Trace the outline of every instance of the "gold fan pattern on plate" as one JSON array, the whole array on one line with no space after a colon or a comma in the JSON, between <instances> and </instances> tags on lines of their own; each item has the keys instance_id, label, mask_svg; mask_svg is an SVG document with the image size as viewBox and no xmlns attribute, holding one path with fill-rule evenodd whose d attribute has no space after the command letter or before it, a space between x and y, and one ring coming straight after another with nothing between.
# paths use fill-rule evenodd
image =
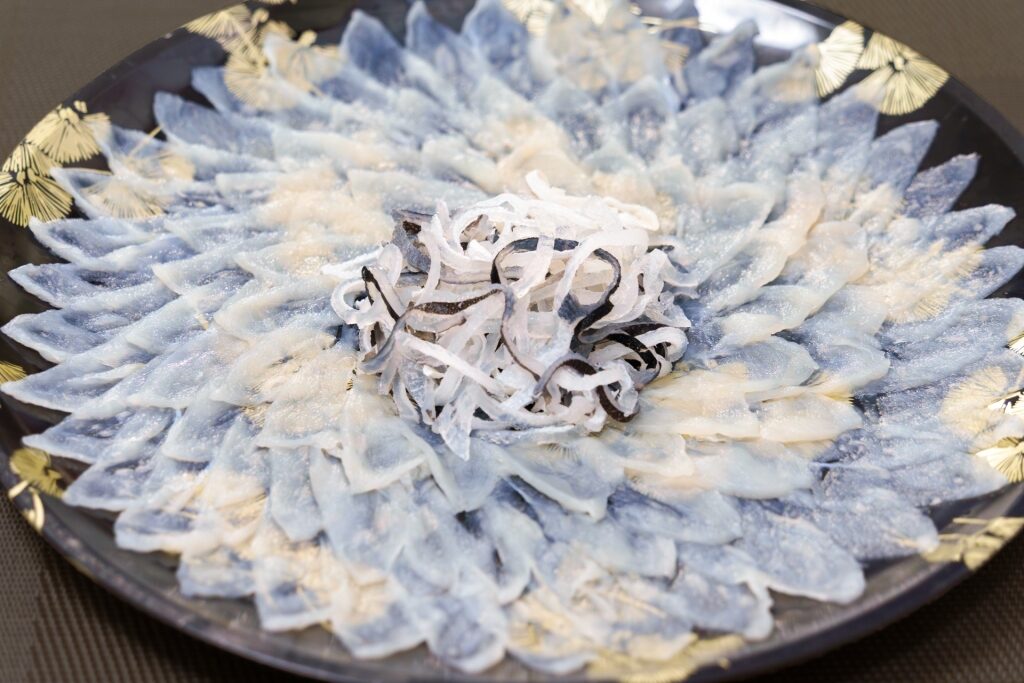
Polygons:
<instances>
[{"instance_id":1,"label":"gold fan pattern on plate","mask_svg":"<svg viewBox=\"0 0 1024 683\"><path fill-rule=\"evenodd\" d=\"M920 108L936 94L949 78L949 74L911 48L879 33L875 33L871 38L858 63L858 68L875 70L865 80L865 85L880 89L883 95L879 110L888 115L901 115L910 113Z\"/></svg>"},{"instance_id":2,"label":"gold fan pattern on plate","mask_svg":"<svg viewBox=\"0 0 1024 683\"><path fill-rule=\"evenodd\" d=\"M45 221L54 220L65 216L69 213L72 202L71 197L48 175L28 169L13 169L4 167L0 174L0 215L18 226L26 227L33 216Z\"/></svg>"},{"instance_id":3,"label":"gold fan pattern on plate","mask_svg":"<svg viewBox=\"0 0 1024 683\"><path fill-rule=\"evenodd\" d=\"M260 109L281 109L290 107L294 102L265 86L269 63L262 49L263 42L268 35L275 32L290 38L294 35L294 31L284 22L272 20L268 11L262 7L251 11L246 5L238 5L206 15L184 25L184 29L217 41L228 55L224 71L224 82L229 91L242 102L249 106Z\"/></svg>"},{"instance_id":4,"label":"gold fan pattern on plate","mask_svg":"<svg viewBox=\"0 0 1024 683\"><path fill-rule=\"evenodd\" d=\"M97 141L111 121L104 113L90 112L85 102L76 101L53 109L29 133L0 168L0 216L24 228L32 216L47 222L69 215L73 203L69 194L55 182L49 172L54 166L86 160L100 152ZM879 107L884 114L903 115L921 107L949 80L946 72L907 46L877 32L863 45L864 28L849 20L838 26L818 45L819 65L816 76L819 95L825 97L839 89L858 68L874 70L864 81L882 91ZM263 84L269 65L262 49L263 40L272 31L291 37L295 34L287 24L271 19L268 10L237 5L202 16L184 25L185 30L216 40L226 51L225 84L233 94L248 105L265 109L286 108L292 104L286 97L270 96ZM114 180L94 183L85 194L118 217L141 218L161 214L164 207L138 187L128 187ZM277 67L287 79L306 91L316 90L308 76L312 53L336 51L337 47L316 45L316 34L308 30L299 37L297 50ZM541 31L555 8L553 0L504 0L508 9L525 22L532 33ZM653 35L681 28L699 28L698 20L689 18L670 20L644 14L638 5L630 6ZM665 39L665 62L672 73L680 74L690 53L685 46ZM609 7L609 0L567 0L598 24L603 21ZM295 4L298 0L262 0L261 5Z\"/></svg>"},{"instance_id":5,"label":"gold fan pattern on plate","mask_svg":"<svg viewBox=\"0 0 1024 683\"><path fill-rule=\"evenodd\" d=\"M62 475L52 465L50 457L46 452L33 448L19 448L12 453L8 461L8 467L19 480L7 493L9 499L14 501L21 495L27 496L27 506L19 508L25 518L36 531L41 531L45 518L45 509L40 495L44 494L60 498L63 493ZM9 361L0 361L0 384L25 378L26 372L22 367Z\"/></svg>"},{"instance_id":6,"label":"gold fan pattern on plate","mask_svg":"<svg viewBox=\"0 0 1024 683\"><path fill-rule=\"evenodd\" d=\"M26 140L34 145L55 162L61 164L82 161L98 154L100 150L96 140L103 135L105 130L110 124L109 116L102 113L89 113L86 103L79 100L68 106L60 105L44 117L26 136Z\"/></svg>"},{"instance_id":7,"label":"gold fan pattern on plate","mask_svg":"<svg viewBox=\"0 0 1024 683\"><path fill-rule=\"evenodd\" d=\"M116 218L131 219L141 219L162 215L165 207L161 199L154 196L141 187L110 174L97 174L100 176L90 185L81 190L83 196L96 206L102 208L106 214Z\"/></svg>"},{"instance_id":8,"label":"gold fan pattern on plate","mask_svg":"<svg viewBox=\"0 0 1024 683\"><path fill-rule=\"evenodd\" d=\"M73 199L51 176L52 169L66 163L80 162L100 153L96 137L104 134L111 122L104 113L90 113L86 103L77 99L70 106L59 105L34 126L0 168L0 215L15 225L26 227L32 217L45 221L56 220L69 214Z\"/></svg>"},{"instance_id":9,"label":"gold fan pattern on plate","mask_svg":"<svg viewBox=\"0 0 1024 683\"><path fill-rule=\"evenodd\" d=\"M544 33L548 22L556 6L555 0L503 0L503 5L525 25L530 33L537 35ZM650 33L654 35L673 30L687 28L698 28L699 23L696 18L670 19L644 14L642 8L636 4L631 4L629 8L631 13L639 17L640 21L647 26ZM564 0L570 5L586 16L598 26L604 22L611 5L610 0ZM689 54L689 48L685 45L669 40L661 40L666 67L673 74L681 73Z\"/></svg>"},{"instance_id":10,"label":"gold fan pattern on plate","mask_svg":"<svg viewBox=\"0 0 1024 683\"><path fill-rule=\"evenodd\" d=\"M1012 483L1018 483L1024 481L1024 437L1007 437L998 441L996 445L977 452L976 456L986 461L992 467L1000 472ZM1016 407L1021 392L1017 392L1014 396L1014 405L1005 412L1012 414L1019 411Z\"/></svg>"},{"instance_id":11,"label":"gold fan pattern on plate","mask_svg":"<svg viewBox=\"0 0 1024 683\"><path fill-rule=\"evenodd\" d=\"M695 638L687 645L668 658L649 659L642 656L631 657L615 652L602 653L588 668L588 674L601 680L612 679L627 683L670 683L687 679L700 669L711 666L727 669L730 665L728 657L744 645L744 639L736 634L706 638Z\"/></svg>"},{"instance_id":12,"label":"gold fan pattern on plate","mask_svg":"<svg viewBox=\"0 0 1024 683\"><path fill-rule=\"evenodd\" d=\"M169 177L182 180L190 180L194 177L195 167L188 159L167 150L165 147L154 147L151 143L162 130L158 125L130 151L128 155L120 160L131 172L146 180L164 180Z\"/></svg>"},{"instance_id":13,"label":"gold fan pattern on plate","mask_svg":"<svg viewBox=\"0 0 1024 683\"><path fill-rule=\"evenodd\" d=\"M105 113L91 112L83 101L57 107L35 126L4 163L0 173L0 215L16 225L27 226L30 216L49 221L69 215L72 197L54 181L49 171L64 164L84 161L100 153L97 140L111 123ZM902 115L920 108L942 88L949 75L912 49L880 33L873 33L865 46L865 29L849 20L836 27L817 47L819 62L816 74L817 93L824 98L840 89L857 70L871 70L864 82L881 90L879 109L887 115ZM270 65L262 49L265 38L274 32L291 37L295 34L287 24L272 19L267 9L238 5L197 18L182 28L218 42L226 52L225 84L234 95L250 106L269 109L289 107L293 102L269 95L263 84ZM739 636L694 639L666 657L656 655L628 657L612 653L602 655L590 665L590 675L637 683L681 680L708 664L728 668L728 655L744 643ZM933 562L961 562L975 570L1024 527L1024 517L989 519L959 518L953 521L967 530L940 534L938 547L923 556ZM29 501L22 514L38 532L45 522L42 495L61 497L64 483L47 452L21 447L12 454L8 465L20 481L7 492L12 500L27 494ZM140 218L163 213L163 205L140 188L109 174L82 191L84 195L117 217ZM141 178L156 178L169 170L174 177L190 180L194 170L187 160L147 145L160 132L157 128L123 160ZM336 53L337 46L316 45L317 34L308 30L299 36L294 51L275 68L301 90L316 91L310 74L317 53ZM1024 438L1008 437L978 454L1016 483L1024 479ZM542 31L555 6L551 0L504 0L506 6L535 33ZM645 14L635 4L631 9L652 34L659 35L677 29L700 29L696 18L670 20ZM666 62L673 73L681 72L689 55L686 46L664 40ZM609 0L568 0L599 25L605 19ZM990 408L1007 412L1024 412L1024 389L990 404ZM19 379L26 374L20 366L0 360L0 383ZM1024 354L1024 333L1009 343L1011 349ZM298 0L261 0L261 6L295 4ZM523 643L529 642L529 633L522 633Z\"/></svg>"},{"instance_id":14,"label":"gold fan pattern on plate","mask_svg":"<svg viewBox=\"0 0 1024 683\"><path fill-rule=\"evenodd\" d=\"M1006 436L989 447L977 451L975 455L1003 474L1011 484L1024 482L1024 436ZM1019 415L1024 413L1024 388L1005 395L988 404L988 409L1010 415ZM1024 331L1008 340L1007 348L1020 355L1024 355Z\"/></svg>"},{"instance_id":15,"label":"gold fan pattern on plate","mask_svg":"<svg viewBox=\"0 0 1024 683\"><path fill-rule=\"evenodd\" d=\"M20 509L23 515L29 523L37 532L42 530L45 519L45 508L42 501L41 494L59 498L63 493L62 476L59 471L53 468L49 454L39 449L23 447L16 450L11 454L8 465L11 470L21 481L8 490L8 498L13 501L23 494L28 496L28 506Z\"/></svg>"},{"instance_id":16,"label":"gold fan pattern on plate","mask_svg":"<svg viewBox=\"0 0 1024 683\"><path fill-rule=\"evenodd\" d=\"M21 227L27 227L31 216L47 222L66 216L70 211L72 203L71 196L53 180L50 171L57 164L36 145L26 138L15 149L0 168L0 216Z\"/></svg>"},{"instance_id":17,"label":"gold fan pattern on plate","mask_svg":"<svg viewBox=\"0 0 1024 683\"><path fill-rule=\"evenodd\" d=\"M7 361L0 360L0 384L19 380L23 378L28 374L26 372L20 365Z\"/></svg>"},{"instance_id":18,"label":"gold fan pattern on plate","mask_svg":"<svg viewBox=\"0 0 1024 683\"><path fill-rule=\"evenodd\" d=\"M816 72L816 83L819 96L825 97L840 88L855 70L864 48L864 28L853 21L847 21L836 27L827 38L816 46L819 60Z\"/></svg>"},{"instance_id":19,"label":"gold fan pattern on plate","mask_svg":"<svg viewBox=\"0 0 1024 683\"><path fill-rule=\"evenodd\" d=\"M939 535L939 545L933 550L922 555L927 561L940 563L961 562L972 570L978 569L1024 528L1024 517L1000 517L985 519L963 517L954 519L952 524L964 526L967 530L960 532L943 533Z\"/></svg>"},{"instance_id":20,"label":"gold fan pattern on plate","mask_svg":"<svg viewBox=\"0 0 1024 683\"><path fill-rule=\"evenodd\" d=\"M856 23L848 21L837 26L825 40L818 44L819 62L817 73L819 95L825 97L839 89L855 71L862 70L872 71L863 80L864 89L877 97L879 110L884 114L896 116L908 114L924 106L942 87L949 79L948 73L908 46L878 32L874 32L865 46L863 41L864 29Z\"/></svg>"}]
</instances>

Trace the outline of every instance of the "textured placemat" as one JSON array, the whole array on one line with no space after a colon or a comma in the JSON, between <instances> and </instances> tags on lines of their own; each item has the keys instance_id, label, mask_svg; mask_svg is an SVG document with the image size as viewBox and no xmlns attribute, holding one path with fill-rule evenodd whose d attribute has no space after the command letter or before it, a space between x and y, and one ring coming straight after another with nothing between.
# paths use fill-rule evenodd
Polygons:
<instances>
[{"instance_id":1,"label":"textured placemat","mask_svg":"<svg viewBox=\"0 0 1024 683\"><path fill-rule=\"evenodd\" d=\"M0 680L12 683L216 682L242 680L253 683L291 678L192 640L126 606L83 577L38 538L8 503L0 503ZM925 681L929 683L1012 683L1024 680L1024 648L1020 643L1024 619L1024 539L1012 543L972 579L909 618L870 637L811 662L761 679L764 683ZM224 4L213 0L0 0L0 158L56 103L126 55L178 25ZM1020 0L819 0L820 4L911 44L965 82L1024 130L1024 46L1017 37L1024 24L1024 3Z\"/></svg>"}]
</instances>

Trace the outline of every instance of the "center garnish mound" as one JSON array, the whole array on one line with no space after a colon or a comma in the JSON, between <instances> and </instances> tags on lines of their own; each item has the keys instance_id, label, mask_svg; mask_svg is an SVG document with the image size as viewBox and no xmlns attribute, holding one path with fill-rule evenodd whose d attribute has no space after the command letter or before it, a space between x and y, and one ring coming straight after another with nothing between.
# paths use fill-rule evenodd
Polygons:
<instances>
[{"instance_id":1,"label":"center garnish mound","mask_svg":"<svg viewBox=\"0 0 1024 683\"><path fill-rule=\"evenodd\" d=\"M761 66L753 22L707 36L689 0L662 17L636 17L626 2L609 2L599 22L572 2L556 2L534 36L496 0L478 0L457 34L433 19L423 2L411 5L403 44L377 20L355 10L337 47L264 30L264 69L240 100L238 61L194 70L192 85L208 104L158 92L153 109L162 137L109 125L96 134L111 172L65 167L50 172L84 217L29 225L37 240L68 262L20 266L9 276L55 308L15 317L2 331L56 365L0 387L18 400L69 414L23 443L86 468L64 492L64 504L111 511L118 548L179 555L177 578L184 596L251 598L266 631L328 626L354 658L381 658L424 644L432 658L398 660L442 679L436 661L464 672L480 672L510 656L531 669L617 679L610 668L676 674L715 638L733 643L770 636L777 595L848 604L865 591L864 564L935 550L940 540L929 508L1004 487L1021 434L1024 357L1005 347L1024 327L1024 301L991 297L1024 266L1024 248L986 245L1014 215L1000 205L953 209L976 172L974 154L920 169L938 129L936 122L888 120L878 137L879 79L870 77L822 102L816 91L827 46L796 49L788 60ZM800 605L801 619L820 620L852 613ZM160 210L127 219L125 196ZM497 677L531 677L509 667ZM220 19L237 24L237 6Z\"/></svg>"},{"instance_id":2,"label":"center garnish mound","mask_svg":"<svg viewBox=\"0 0 1024 683\"><path fill-rule=\"evenodd\" d=\"M363 371L380 375L380 392L392 394L401 416L429 425L458 456L469 458L471 434L500 445L524 438L553 439L575 430L600 431L608 418L624 422L637 415L639 390L670 371L686 349L688 320L675 299L692 288L684 267L671 259L672 251L652 210L606 197L574 197L548 185L536 171L525 179L533 196L502 194L450 215L443 201L433 217L407 213L397 218L393 241L377 250L323 269L340 280L331 303L344 322L358 327Z\"/></svg>"}]
</instances>

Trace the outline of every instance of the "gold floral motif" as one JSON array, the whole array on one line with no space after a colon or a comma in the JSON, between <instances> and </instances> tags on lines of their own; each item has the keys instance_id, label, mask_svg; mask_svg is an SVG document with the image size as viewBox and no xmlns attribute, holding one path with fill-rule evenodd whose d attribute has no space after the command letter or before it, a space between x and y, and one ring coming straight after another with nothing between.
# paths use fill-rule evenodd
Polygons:
<instances>
[{"instance_id":1,"label":"gold floral motif","mask_svg":"<svg viewBox=\"0 0 1024 683\"><path fill-rule=\"evenodd\" d=\"M120 162L137 175L148 180L162 180L169 177L184 180L191 180L194 176L195 169L193 164L186 158L170 151L164 146L160 146L154 152L151 143L161 130L158 125L130 151Z\"/></svg>"},{"instance_id":2,"label":"gold floral motif","mask_svg":"<svg viewBox=\"0 0 1024 683\"><path fill-rule=\"evenodd\" d=\"M45 117L27 134L26 139L36 146L56 163L61 164L82 161L100 152L97 142L97 133L101 136L110 125L109 117L102 113L89 113L85 102L78 100L70 106L59 105Z\"/></svg>"},{"instance_id":3,"label":"gold floral motif","mask_svg":"<svg viewBox=\"0 0 1024 683\"><path fill-rule=\"evenodd\" d=\"M50 177L49 172L55 165L54 161L35 143L26 138L22 140L0 168L0 215L12 222L23 227L28 225L30 217L35 216L43 220L51 220L64 216L70 211L71 197Z\"/></svg>"},{"instance_id":4,"label":"gold floral motif","mask_svg":"<svg viewBox=\"0 0 1024 683\"><path fill-rule=\"evenodd\" d=\"M26 226L32 216L44 221L56 220L65 216L71 211L72 198L50 175L52 168L61 166L56 159L77 159L87 152L91 155L99 151L93 134L109 124L109 119L103 114L88 114L85 103L77 102L70 107L59 107L47 117L58 118L65 123L45 119L17 146L0 171L0 215L17 225ZM127 218L142 218L160 214L164 211L161 201L135 187L108 176L83 189L81 193L113 216ZM161 179L169 176L191 180L194 169L188 160L163 149L153 152L146 147L159 130L155 130L120 161L144 179ZM85 115L76 123L68 111ZM54 157L46 152L46 148L57 150Z\"/></svg>"},{"instance_id":5,"label":"gold floral motif","mask_svg":"<svg viewBox=\"0 0 1024 683\"><path fill-rule=\"evenodd\" d=\"M14 363L6 361L0 361L0 384L20 380L26 376L25 370L20 366Z\"/></svg>"},{"instance_id":6,"label":"gold floral motif","mask_svg":"<svg viewBox=\"0 0 1024 683\"><path fill-rule=\"evenodd\" d=\"M635 4L630 6L630 12L637 16L642 24L646 25L650 34L654 35L673 30L686 28L695 29L699 28L699 20L695 17L688 17L676 19L668 19L656 16L644 15L641 8ZM681 72L690 53L689 46L669 40L661 40L660 45L663 51L666 67L672 74Z\"/></svg>"},{"instance_id":7,"label":"gold floral motif","mask_svg":"<svg viewBox=\"0 0 1024 683\"><path fill-rule=\"evenodd\" d=\"M605 651L588 667L588 674L596 678L620 680L624 683L667 683L684 680L701 668L713 664L726 669L729 665L728 656L740 648L745 643L742 637L735 635L727 635L719 637L696 640L667 660L657 661L634 657L617 652Z\"/></svg>"},{"instance_id":8,"label":"gold floral motif","mask_svg":"<svg viewBox=\"0 0 1024 683\"><path fill-rule=\"evenodd\" d=\"M1011 350L1021 355L1024 355L1024 331L1015 336L1008 342L1007 347Z\"/></svg>"},{"instance_id":9,"label":"gold floral motif","mask_svg":"<svg viewBox=\"0 0 1024 683\"><path fill-rule=\"evenodd\" d=\"M552 0L504 0L505 7L523 23L525 24L529 32L536 34L543 33L556 7L556 3ZM594 23L598 25L603 23L611 7L609 0L566 0L570 5L586 16Z\"/></svg>"},{"instance_id":10,"label":"gold floral motif","mask_svg":"<svg viewBox=\"0 0 1024 683\"><path fill-rule=\"evenodd\" d=\"M598 25L603 23L611 7L611 2L608 0L569 0L567 1Z\"/></svg>"},{"instance_id":11,"label":"gold floral motif","mask_svg":"<svg viewBox=\"0 0 1024 683\"><path fill-rule=\"evenodd\" d=\"M225 9L202 16L185 24L184 28L189 31L219 41L226 39L232 39L249 32L252 13L245 5L236 5Z\"/></svg>"},{"instance_id":12,"label":"gold floral motif","mask_svg":"<svg viewBox=\"0 0 1024 683\"><path fill-rule=\"evenodd\" d=\"M984 460L991 466L1003 474L1012 483L1024 482L1024 438L1018 437L1006 437L997 442L995 446L980 451L975 455Z\"/></svg>"},{"instance_id":13,"label":"gold floral motif","mask_svg":"<svg viewBox=\"0 0 1024 683\"><path fill-rule=\"evenodd\" d=\"M11 501L15 499L25 491L29 494L31 502L31 507L20 511L26 520L37 532L41 532L44 524L45 516L45 512L40 495L35 489L31 487L27 481L22 481L8 491L8 497Z\"/></svg>"},{"instance_id":14,"label":"gold floral motif","mask_svg":"<svg viewBox=\"0 0 1024 683\"><path fill-rule=\"evenodd\" d=\"M817 45L820 59L816 75L819 95L824 97L838 90L855 70L871 70L862 85L868 94L877 94L879 111L889 115L903 115L919 109L937 93L949 78L948 73L906 45L878 32L873 32L865 47L863 26L847 21L835 28L827 39Z\"/></svg>"},{"instance_id":15,"label":"gold floral motif","mask_svg":"<svg viewBox=\"0 0 1024 683\"><path fill-rule=\"evenodd\" d=\"M336 57L338 48L332 45L323 46L315 44L316 32L306 30L299 36L291 50L280 58L275 64L278 74L297 87L307 92L320 93L315 83L322 79L322 72L319 72L318 65L324 57Z\"/></svg>"},{"instance_id":16,"label":"gold floral motif","mask_svg":"<svg viewBox=\"0 0 1024 683\"><path fill-rule=\"evenodd\" d=\"M76 100L71 106L60 105L40 121L18 145L0 168L0 216L20 227L27 226L32 216L46 222L67 216L72 206L72 197L49 175L52 169L64 163L81 161L98 153L97 134L103 134L110 124L109 118L103 113L89 113L86 103Z\"/></svg>"},{"instance_id":17,"label":"gold floral motif","mask_svg":"<svg viewBox=\"0 0 1024 683\"><path fill-rule=\"evenodd\" d=\"M139 219L162 215L165 209L162 199L154 196L131 183L110 174L97 173L97 179L90 185L80 190L83 196L108 215L116 218Z\"/></svg>"},{"instance_id":18,"label":"gold floral motif","mask_svg":"<svg viewBox=\"0 0 1024 683\"><path fill-rule=\"evenodd\" d=\"M554 10L554 3L550 0L502 0L505 7L525 25L530 33L538 34L544 31Z\"/></svg>"},{"instance_id":19,"label":"gold floral motif","mask_svg":"<svg viewBox=\"0 0 1024 683\"><path fill-rule=\"evenodd\" d=\"M31 170L38 174L48 174L50 170L55 164L39 147L27 139L23 139L15 148L11 155L5 161L2 167L2 171L15 172L26 170Z\"/></svg>"},{"instance_id":20,"label":"gold floral motif","mask_svg":"<svg viewBox=\"0 0 1024 683\"><path fill-rule=\"evenodd\" d=\"M266 90L268 71L267 61L262 56L254 57L247 51L240 51L229 55L224 71L224 82L230 92L241 102L253 108L262 109L279 108L283 103Z\"/></svg>"},{"instance_id":21,"label":"gold floral motif","mask_svg":"<svg viewBox=\"0 0 1024 683\"><path fill-rule=\"evenodd\" d=\"M826 97L840 88L857 69L868 69L873 71L865 80L865 88L879 91L879 111L891 115L902 115L918 109L934 96L948 79L947 73L912 49L880 33L874 33L865 47L863 27L851 20L837 26L826 39L817 45L819 64L816 70L816 86L819 96ZM504 0L505 7L525 24L529 31L536 34L544 31L555 8L553 0ZM629 9L654 34L678 28L699 28L699 22L694 18L672 19L644 15L639 5L632 4ZM666 64L673 73L680 71L689 55L687 46L668 41L662 41ZM608 0L570 0L574 6L598 24L602 23L609 9Z\"/></svg>"},{"instance_id":22,"label":"gold floral motif","mask_svg":"<svg viewBox=\"0 0 1024 683\"><path fill-rule=\"evenodd\" d=\"M946 427L965 437L972 437L982 433L999 421L998 417L985 409L992 404L992 398L1006 391L1010 379L1003 368L996 363L979 369L964 377L951 387L937 408L937 415Z\"/></svg>"},{"instance_id":23,"label":"gold floral motif","mask_svg":"<svg viewBox=\"0 0 1024 683\"><path fill-rule=\"evenodd\" d=\"M267 90L268 61L262 50L263 41L271 32L291 37L294 33L286 23L271 20L268 11L262 8L251 10L243 5L237 5L221 11L206 15L186 24L185 29L217 41L228 55L224 70L224 82L229 91L244 104L256 108L266 109L288 107L291 103Z\"/></svg>"},{"instance_id":24,"label":"gold floral motif","mask_svg":"<svg viewBox=\"0 0 1024 683\"><path fill-rule=\"evenodd\" d=\"M953 523L982 528L969 533L944 533L939 535L939 545L933 550L921 556L928 561L942 563L961 562L972 570L976 570L984 564L1024 527L1024 517L1001 517L990 519L966 518L954 518Z\"/></svg>"},{"instance_id":25,"label":"gold floral motif","mask_svg":"<svg viewBox=\"0 0 1024 683\"><path fill-rule=\"evenodd\" d=\"M36 531L42 531L45 515L44 508L40 493L60 498L63 494L60 473L52 467L50 456L44 451L33 448L19 448L9 457L10 470L22 480L8 491L8 498L13 500L23 493L28 493L32 504L29 508L22 510L23 515Z\"/></svg>"},{"instance_id":26,"label":"gold floral motif","mask_svg":"<svg viewBox=\"0 0 1024 683\"><path fill-rule=\"evenodd\" d=\"M48 453L36 448L23 447L14 451L11 456L9 462L10 469L24 482L41 492L59 498L62 494L61 483L61 474L51 466L51 459Z\"/></svg>"},{"instance_id":27,"label":"gold floral motif","mask_svg":"<svg viewBox=\"0 0 1024 683\"><path fill-rule=\"evenodd\" d=\"M826 39L817 45L819 60L815 75L819 97L825 97L834 92L846 81L856 68L864 49L864 28L853 21L846 21L836 27Z\"/></svg>"},{"instance_id":28,"label":"gold floral motif","mask_svg":"<svg viewBox=\"0 0 1024 683\"><path fill-rule=\"evenodd\" d=\"M893 115L903 115L919 109L937 93L949 78L948 73L909 47L882 34L874 33L869 41L858 63L858 68L875 70L864 80L865 88L877 88L884 94L879 108L882 113Z\"/></svg>"},{"instance_id":29,"label":"gold floral motif","mask_svg":"<svg viewBox=\"0 0 1024 683\"><path fill-rule=\"evenodd\" d=\"M0 171L0 216L21 227L27 226L32 216L44 221L49 221L64 217L70 212L72 201L70 195L53 180L49 175L29 169L17 171Z\"/></svg>"},{"instance_id":30,"label":"gold floral motif","mask_svg":"<svg viewBox=\"0 0 1024 683\"><path fill-rule=\"evenodd\" d=\"M1024 396L1024 389L1010 393L988 405L989 409L1009 415L1015 415L1024 413L1024 401L1020 401Z\"/></svg>"},{"instance_id":31,"label":"gold floral motif","mask_svg":"<svg viewBox=\"0 0 1024 683\"><path fill-rule=\"evenodd\" d=\"M295 34L294 30L284 22L269 19L269 13L265 10L258 9L253 14L253 22L254 26L251 43L245 43L241 49L249 49L254 47L262 54L262 46L266 37L272 33L276 33L287 38L292 38Z\"/></svg>"},{"instance_id":32,"label":"gold floral motif","mask_svg":"<svg viewBox=\"0 0 1024 683\"><path fill-rule=\"evenodd\" d=\"M533 34L540 34L545 31L556 6L554 0L503 0L504 6L526 26L528 31ZM649 33L656 34L680 28L699 28L699 23L696 17L676 19L667 19L655 16L645 15L639 5L631 4L628 9L646 26ZM677 73L681 71L689 55L690 50L688 46L668 40L661 40L660 44L663 50L666 67L671 73ZM612 4L607 0L568 0L572 6L591 20L595 24L600 26L605 20Z\"/></svg>"}]
</instances>

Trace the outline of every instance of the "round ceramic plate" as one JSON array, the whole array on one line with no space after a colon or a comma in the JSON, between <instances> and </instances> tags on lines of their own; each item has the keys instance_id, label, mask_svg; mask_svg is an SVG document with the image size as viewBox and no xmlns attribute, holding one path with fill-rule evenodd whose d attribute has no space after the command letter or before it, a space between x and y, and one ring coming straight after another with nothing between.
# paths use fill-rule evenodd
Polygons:
<instances>
[{"instance_id":1,"label":"round ceramic plate","mask_svg":"<svg viewBox=\"0 0 1024 683\"><path fill-rule=\"evenodd\" d=\"M400 681L445 678L451 680L548 680L509 659L477 678L445 669L422 648L380 661L355 661L327 630L313 627L300 632L268 633L260 630L254 607L243 601L188 599L178 591L173 557L128 552L115 547L110 516L68 507L60 501L61 490L78 474L71 463L20 446L21 435L38 432L61 417L57 414L20 405L4 396L0 419L0 481L29 522L73 564L120 597L181 630L226 649L276 667L322 679ZM697 0L703 32L725 32L744 19L754 18L759 26L758 51L761 62L777 61L797 46L826 40L818 85L823 98L869 75L887 80L879 133L910 120L939 120L939 133L922 166L927 167L958 154L976 152L982 157L977 177L959 201L957 208L999 203L1024 214L1024 138L973 93L907 47L825 11L798 2L761 0ZM765 641L745 644L705 663L689 653L656 673L661 680L691 676L694 681L732 680L806 659L886 625L946 591L992 555L1024 525L1024 485L1014 484L991 496L931 510L943 540L936 552L867 567L867 589L857 602L841 606L777 596L775 632ZM154 126L151 104L156 91L170 91L200 101L188 84L193 67L224 62L227 54L215 40L204 37L202 21L193 22L140 50L77 92L37 127L36 134L57 123L104 115L120 126L151 132ZM233 10L237 28L258 37L261 24L281 20L304 38L324 44L336 43L352 10L359 8L379 18L399 35L408 6L403 0L291 0L273 0ZM6 168L0 182L0 233L7 247L0 258L3 273L23 264L54 260L22 226L28 196L55 217L76 211L41 194L46 178L20 175ZM0 347L0 382L42 369L48 365L34 354L9 342ZM0 321L46 308L5 277L0 284ZM431 11L440 20L457 27L473 0L432 0ZM84 150L53 149L54 161L103 168L100 156L77 162ZM1024 219L1016 218L994 241L1024 245ZM547 0L507 0L510 9L523 14L542 9ZM1019 275L996 296L1024 296L1024 275ZM929 71L933 87L900 74L923 67ZM648 23L657 24L658 1L643 4Z\"/></svg>"}]
</instances>

